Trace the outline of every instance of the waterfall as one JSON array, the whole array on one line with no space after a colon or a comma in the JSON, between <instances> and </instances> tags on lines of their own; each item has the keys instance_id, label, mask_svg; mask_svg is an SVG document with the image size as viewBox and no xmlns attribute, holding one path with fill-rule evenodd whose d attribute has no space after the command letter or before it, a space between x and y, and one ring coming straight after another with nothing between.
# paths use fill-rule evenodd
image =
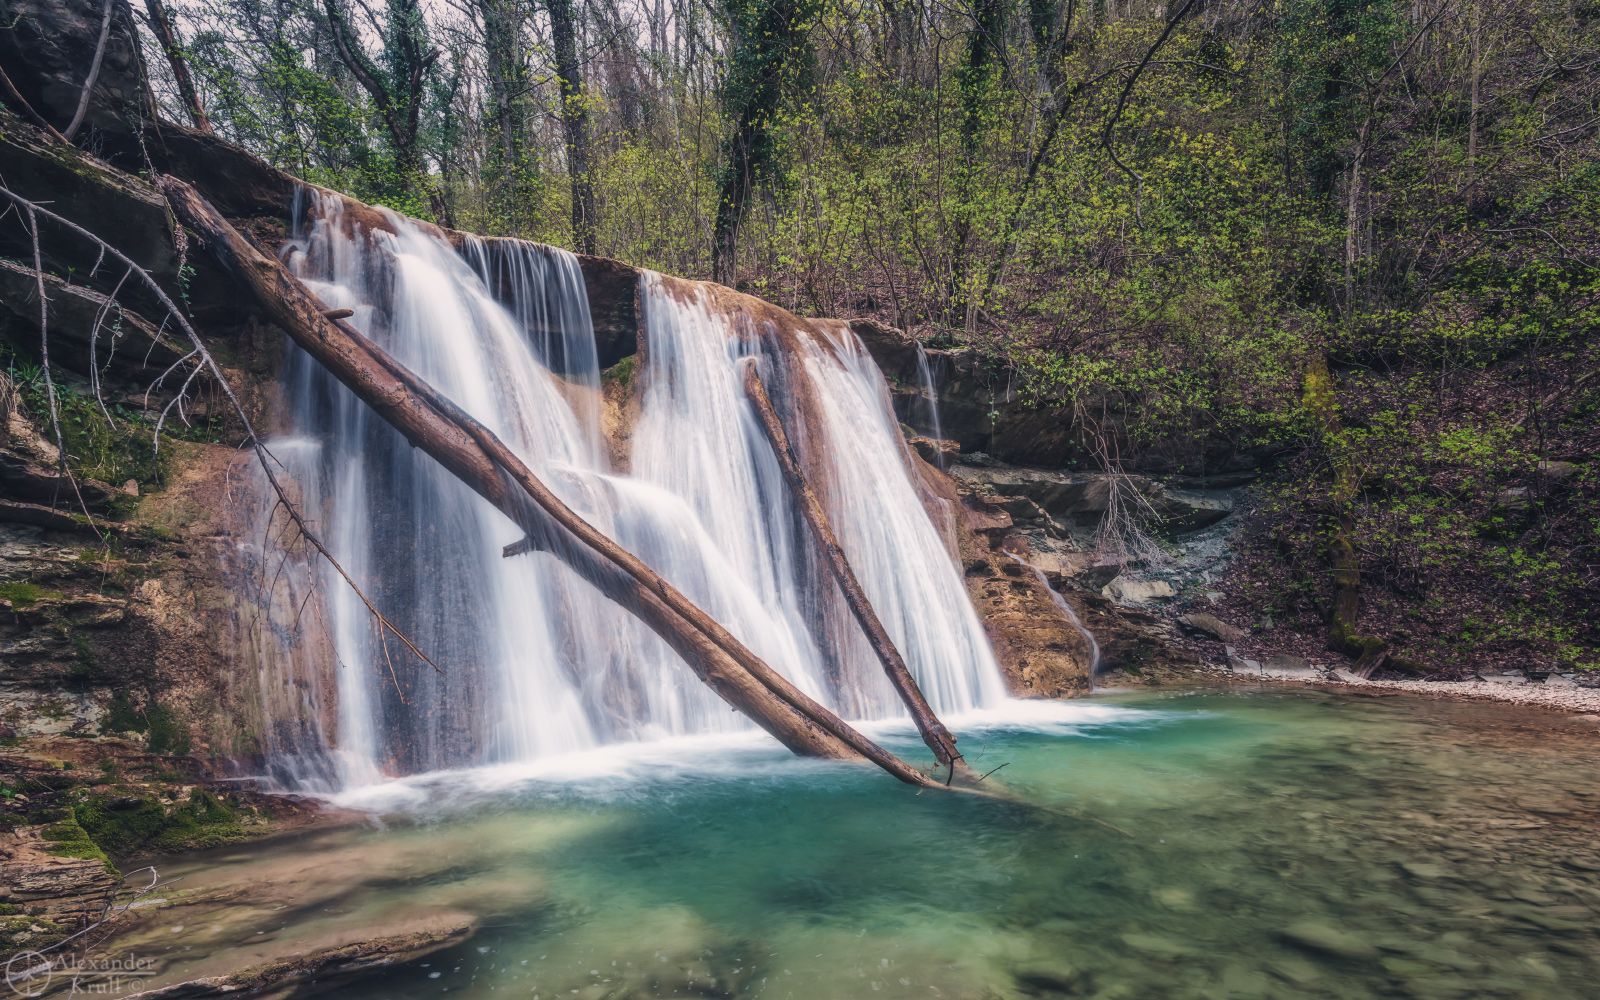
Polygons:
<instances>
[{"instance_id":1,"label":"waterfall","mask_svg":"<svg viewBox=\"0 0 1600 1000\"><path fill-rule=\"evenodd\" d=\"M622 468L614 468L602 427L603 391L579 260L565 251L510 240L466 241L459 252L434 232L389 212L372 229L342 212L339 200L309 195L300 206L285 261L327 306L352 309L351 323L495 432L572 508L661 573L800 688L852 718L894 718L904 712L813 552L774 458L741 391L739 360L759 358L859 577L936 710L956 713L1004 699L1001 677L951 556L926 511L880 374L846 327L814 323L792 332L694 284L646 274L639 285L644 337L636 374L637 417ZM379 635L366 608L329 567L320 570L335 706L308 703L323 716L314 725L268 720L306 745L268 747L283 784L312 790L361 785L399 774L530 759L612 743L747 727L654 634L547 553L501 556L520 534L512 523L403 439L304 354L291 348L284 381L288 426L271 445L328 548L386 615L439 665L438 673Z\"/></svg>"},{"instance_id":2,"label":"waterfall","mask_svg":"<svg viewBox=\"0 0 1600 1000\"><path fill-rule=\"evenodd\" d=\"M927 418L927 425L935 442L942 442L944 438L939 411L936 385L925 347L920 340L915 342L917 362L921 393L926 402ZM943 448L936 448L935 453L939 467L944 468Z\"/></svg>"},{"instance_id":3,"label":"waterfall","mask_svg":"<svg viewBox=\"0 0 1600 1000\"><path fill-rule=\"evenodd\" d=\"M1045 588L1052 602L1064 615L1074 629L1084 639L1090 654L1090 661L1087 672L1091 688L1098 671L1101 658L1101 650L1096 637L1062 595L1051 585L1045 572L1022 558L1014 552L1006 551L1006 555L1032 572L1039 583Z\"/></svg>"}]
</instances>

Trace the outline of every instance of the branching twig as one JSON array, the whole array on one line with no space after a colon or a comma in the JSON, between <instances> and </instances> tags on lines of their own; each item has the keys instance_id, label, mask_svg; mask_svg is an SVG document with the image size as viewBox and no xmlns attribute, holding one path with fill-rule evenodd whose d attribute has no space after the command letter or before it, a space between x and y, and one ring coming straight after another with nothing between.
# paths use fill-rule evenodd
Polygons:
<instances>
[{"instance_id":1,"label":"branching twig","mask_svg":"<svg viewBox=\"0 0 1600 1000\"><path fill-rule=\"evenodd\" d=\"M1128 78L1119 96L1115 107L1105 126L1102 137L1102 145L1118 168L1135 181L1135 216L1139 215L1143 180L1142 176L1122 161L1115 148L1113 140L1113 132L1143 71L1166 42L1178 24L1195 4L1196 0L1185 0L1182 6L1167 22L1161 33L1147 50Z\"/></svg>"},{"instance_id":2,"label":"branching twig","mask_svg":"<svg viewBox=\"0 0 1600 1000\"><path fill-rule=\"evenodd\" d=\"M37 233L37 216L41 216L84 238L121 263L140 279L177 325L192 347L191 356L199 356L200 363L185 382L186 387L203 366L213 377L245 431L245 442L254 452L272 490L299 534L338 574L357 596L379 626L380 634L391 633L415 656L437 672L443 672L420 648L382 613L315 533L291 500L273 468L276 459L257 435L248 416L217 363L185 316L152 275L116 248L85 228L0 185L0 193L18 206L29 218ZM35 261L42 295L42 264L35 236ZM54 394L47 377L47 391Z\"/></svg>"}]
</instances>

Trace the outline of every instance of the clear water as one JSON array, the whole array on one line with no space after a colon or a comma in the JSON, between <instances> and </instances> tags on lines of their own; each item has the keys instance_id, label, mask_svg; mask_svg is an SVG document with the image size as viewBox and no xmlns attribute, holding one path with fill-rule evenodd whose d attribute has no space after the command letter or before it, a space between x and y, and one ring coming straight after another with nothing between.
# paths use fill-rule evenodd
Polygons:
<instances>
[{"instance_id":1,"label":"clear water","mask_svg":"<svg viewBox=\"0 0 1600 1000\"><path fill-rule=\"evenodd\" d=\"M464 944L338 987L340 997L747 997L1586 997L1600 978L1600 753L1594 720L1565 721L1495 706L1283 692L1173 694L1019 706L962 723L968 758L1016 796L1012 803L905 789L867 768L799 761L761 743L725 736L418 779L360 793L383 818L163 865L189 902L140 912L136 929L113 945L159 959L165 981L218 972L400 928L471 919L478 929Z\"/></svg>"}]
</instances>

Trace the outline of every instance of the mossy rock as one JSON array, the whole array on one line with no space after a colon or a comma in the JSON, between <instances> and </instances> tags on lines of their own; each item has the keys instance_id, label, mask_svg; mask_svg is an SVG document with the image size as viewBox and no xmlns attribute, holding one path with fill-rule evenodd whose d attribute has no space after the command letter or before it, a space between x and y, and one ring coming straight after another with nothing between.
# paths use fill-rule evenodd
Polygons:
<instances>
[{"instance_id":1,"label":"mossy rock","mask_svg":"<svg viewBox=\"0 0 1600 1000\"><path fill-rule=\"evenodd\" d=\"M189 752L191 745L190 736L187 729L171 710L157 703L153 703L146 709L145 716L148 723L148 748L151 753L183 755Z\"/></svg>"},{"instance_id":2,"label":"mossy rock","mask_svg":"<svg viewBox=\"0 0 1600 1000\"><path fill-rule=\"evenodd\" d=\"M185 755L191 750L191 739L188 729L173 710L150 699L143 710L137 708L126 693L118 691L112 698L100 726L102 735L145 733L147 749L153 754L166 755Z\"/></svg>"},{"instance_id":3,"label":"mossy rock","mask_svg":"<svg viewBox=\"0 0 1600 1000\"><path fill-rule=\"evenodd\" d=\"M0 948L9 954L27 949L38 950L58 942L68 936L70 929L52 920L36 916L0 914Z\"/></svg>"},{"instance_id":4,"label":"mossy rock","mask_svg":"<svg viewBox=\"0 0 1600 1000\"><path fill-rule=\"evenodd\" d=\"M624 358L602 372L602 381L613 382L623 386L629 385L637 369L638 355L631 355Z\"/></svg>"},{"instance_id":5,"label":"mossy rock","mask_svg":"<svg viewBox=\"0 0 1600 1000\"><path fill-rule=\"evenodd\" d=\"M44 827L40 833L49 853L62 857L101 861L109 871L116 871L106 853L77 820L75 813L69 813L64 817Z\"/></svg>"},{"instance_id":6,"label":"mossy rock","mask_svg":"<svg viewBox=\"0 0 1600 1000\"><path fill-rule=\"evenodd\" d=\"M149 725L144 716L139 712L125 692L119 691L113 695L101 724L101 733L107 735L134 732L148 732Z\"/></svg>"},{"instance_id":7,"label":"mossy rock","mask_svg":"<svg viewBox=\"0 0 1600 1000\"><path fill-rule=\"evenodd\" d=\"M173 852L216 846L246 837L237 812L210 792L197 788L192 790L187 800L168 808L151 796L96 795L74 806L75 820L94 842L110 854L120 856L142 849Z\"/></svg>"},{"instance_id":8,"label":"mossy rock","mask_svg":"<svg viewBox=\"0 0 1600 1000\"><path fill-rule=\"evenodd\" d=\"M25 610L43 602L62 599L63 595L59 592L47 589L25 581L0 583L0 600L9 603L14 610Z\"/></svg>"}]
</instances>

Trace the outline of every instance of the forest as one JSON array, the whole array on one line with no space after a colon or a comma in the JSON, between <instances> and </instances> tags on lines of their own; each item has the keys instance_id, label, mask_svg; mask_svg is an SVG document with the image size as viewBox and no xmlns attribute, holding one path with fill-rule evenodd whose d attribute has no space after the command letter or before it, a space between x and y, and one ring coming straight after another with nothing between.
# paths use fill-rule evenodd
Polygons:
<instances>
[{"instance_id":1,"label":"forest","mask_svg":"<svg viewBox=\"0 0 1600 1000\"><path fill-rule=\"evenodd\" d=\"M17 995L703 998L1587 998L1600 971L1596 771L1600 760L1600 2L1576 0L0 0L0 960Z\"/></svg>"},{"instance_id":2,"label":"forest","mask_svg":"<svg viewBox=\"0 0 1600 1000\"><path fill-rule=\"evenodd\" d=\"M840 4L823 0L542 0L196 0L140 10L167 115L207 128L303 178L452 227L535 240L743 288L803 314L873 317L932 346L969 348L984 360L992 397L1060 414L1076 441L1068 462L1084 469L1201 473L1264 465L1273 471L1230 594L1265 626L1321 635L1357 658L1381 646L1415 670L1458 672L1510 657L1543 667L1595 667L1596 631L1584 610L1600 599L1600 477L1592 463L1600 385L1595 382L1600 10L1583 2L1344 0Z\"/></svg>"}]
</instances>

